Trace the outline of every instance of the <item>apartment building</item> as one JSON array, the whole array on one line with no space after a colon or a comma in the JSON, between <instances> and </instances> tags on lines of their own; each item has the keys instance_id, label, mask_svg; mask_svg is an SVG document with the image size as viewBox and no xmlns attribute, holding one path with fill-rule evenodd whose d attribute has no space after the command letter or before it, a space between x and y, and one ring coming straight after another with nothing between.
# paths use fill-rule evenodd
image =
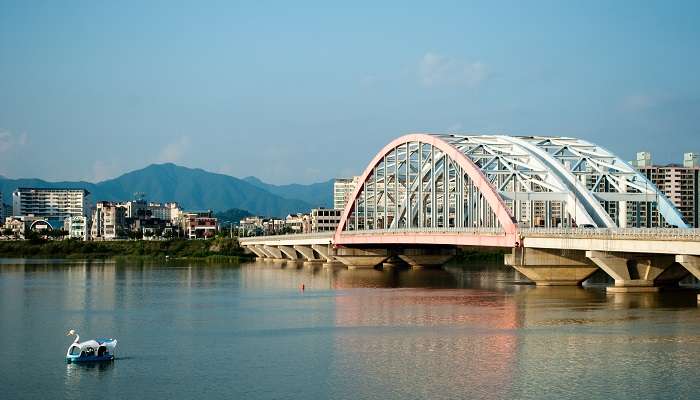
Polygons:
<instances>
[{"instance_id":1,"label":"apartment building","mask_svg":"<svg viewBox=\"0 0 700 400\"><path fill-rule=\"evenodd\" d=\"M339 178L335 180L334 185L333 192L334 196L334 200L333 209L344 209L347 202L355 187L358 183L360 176L355 176L351 178Z\"/></svg>"},{"instance_id":2,"label":"apartment building","mask_svg":"<svg viewBox=\"0 0 700 400\"><path fill-rule=\"evenodd\" d=\"M320 208L316 209L312 209L310 214L311 232L320 232L335 231L340 222L343 210L344 209L331 209Z\"/></svg>"},{"instance_id":3,"label":"apartment building","mask_svg":"<svg viewBox=\"0 0 700 400\"><path fill-rule=\"evenodd\" d=\"M118 204L107 201L99 201L96 205L92 213L92 225L90 229L90 235L93 240L110 240L122 237L126 226L126 208Z\"/></svg>"},{"instance_id":4,"label":"apartment building","mask_svg":"<svg viewBox=\"0 0 700 400\"><path fill-rule=\"evenodd\" d=\"M209 238L215 236L218 226L218 222L217 218L213 217L213 212L210 210L206 211L183 212L179 218L183 232L188 239Z\"/></svg>"},{"instance_id":5,"label":"apartment building","mask_svg":"<svg viewBox=\"0 0 700 400\"><path fill-rule=\"evenodd\" d=\"M700 192L699 188L700 180L700 154L694 153L684 153L683 164L656 165L652 164L652 158L650 152L639 152L634 163L637 169L645 175L650 181L654 183L661 192L665 194L678 209L689 226L696 228L700 227ZM656 209L652 204L642 204L639 209L642 219L647 222L649 226L659 226L663 225Z\"/></svg>"},{"instance_id":6,"label":"apartment building","mask_svg":"<svg viewBox=\"0 0 700 400\"><path fill-rule=\"evenodd\" d=\"M89 235L88 223L88 219L84 216L73 216L65 219L63 229L67 232L67 236L72 239L87 240Z\"/></svg>"},{"instance_id":7,"label":"apartment building","mask_svg":"<svg viewBox=\"0 0 700 400\"><path fill-rule=\"evenodd\" d=\"M51 224L54 229L59 229L63 227L64 220L69 217L86 215L87 198L90 193L84 189L58 188L18 188L13 193L13 216L32 216L44 218Z\"/></svg>"}]
</instances>

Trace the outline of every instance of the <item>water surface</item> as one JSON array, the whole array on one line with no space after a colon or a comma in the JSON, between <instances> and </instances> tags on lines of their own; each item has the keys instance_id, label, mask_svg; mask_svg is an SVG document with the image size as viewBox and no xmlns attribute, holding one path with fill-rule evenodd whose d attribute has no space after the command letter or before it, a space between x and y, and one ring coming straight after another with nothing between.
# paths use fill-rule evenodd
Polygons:
<instances>
[{"instance_id":1,"label":"water surface","mask_svg":"<svg viewBox=\"0 0 700 400\"><path fill-rule=\"evenodd\" d=\"M188 263L150 263L99 261L0 260L0 398L96 398L133 399L147 398L344 399L425 399L696 398L700 355L700 315L694 290L652 294L607 294L600 288L539 288L523 283L520 275L505 267L480 265L453 265L443 270L348 270L259 262L237 266ZM64 357L71 340L64 335L71 327L79 331L83 340L103 336L118 338L118 361L89 366L65 364Z\"/></svg>"}]
</instances>

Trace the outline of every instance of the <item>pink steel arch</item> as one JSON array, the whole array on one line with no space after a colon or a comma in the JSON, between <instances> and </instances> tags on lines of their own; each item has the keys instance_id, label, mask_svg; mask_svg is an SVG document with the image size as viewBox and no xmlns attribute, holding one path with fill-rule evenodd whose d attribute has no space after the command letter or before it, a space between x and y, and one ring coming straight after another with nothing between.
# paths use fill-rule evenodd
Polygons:
<instances>
[{"instance_id":1,"label":"pink steel arch","mask_svg":"<svg viewBox=\"0 0 700 400\"><path fill-rule=\"evenodd\" d=\"M392 141L379 151L364 171L345 206L340 222L334 234L333 243L337 246L359 244L439 244L469 246L504 247L513 247L517 245L517 226L513 221L513 215L500 196L481 170L473 161L459 150L437 136L421 133L403 135ZM440 150L460 165L480 191L495 214L504 231L503 235L474 235L466 233L404 232L377 232L377 234L355 234L345 235L343 230L352 211L356 200L369 176L380 161L396 147L410 142L420 142L429 144Z\"/></svg>"}]
</instances>

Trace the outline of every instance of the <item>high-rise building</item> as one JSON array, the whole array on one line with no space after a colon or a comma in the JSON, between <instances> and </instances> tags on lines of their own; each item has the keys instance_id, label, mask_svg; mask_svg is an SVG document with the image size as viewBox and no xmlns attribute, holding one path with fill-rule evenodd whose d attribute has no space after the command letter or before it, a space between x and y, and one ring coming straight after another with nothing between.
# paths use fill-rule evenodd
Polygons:
<instances>
[{"instance_id":1,"label":"high-rise building","mask_svg":"<svg viewBox=\"0 0 700 400\"><path fill-rule=\"evenodd\" d=\"M334 185L334 203L333 208L338 209L344 209L349 197L357 184L360 177L359 176L355 176L351 178L339 178L335 180Z\"/></svg>"},{"instance_id":2,"label":"high-rise building","mask_svg":"<svg viewBox=\"0 0 700 400\"><path fill-rule=\"evenodd\" d=\"M92 213L92 225L90 229L90 235L93 240L97 239L106 240L115 239L123 235L122 231L125 229L126 217L126 208L120 205L106 201L99 201L96 205Z\"/></svg>"},{"instance_id":3,"label":"high-rise building","mask_svg":"<svg viewBox=\"0 0 700 400\"><path fill-rule=\"evenodd\" d=\"M51 224L54 229L59 229L63 227L64 220L69 217L78 216L84 216L86 212L87 197L90 193L84 189L56 188L18 188L13 193L13 216L31 216L44 218Z\"/></svg>"},{"instance_id":4,"label":"high-rise building","mask_svg":"<svg viewBox=\"0 0 700 400\"><path fill-rule=\"evenodd\" d=\"M640 151L637 155L636 167L641 172L665 194L678 209L689 226L696 228L700 227L700 192L699 188L700 182L700 155L693 153L684 153L683 164L652 165L650 153ZM649 222L649 226L660 226L658 212L652 205L648 207L641 206L641 217Z\"/></svg>"}]
</instances>

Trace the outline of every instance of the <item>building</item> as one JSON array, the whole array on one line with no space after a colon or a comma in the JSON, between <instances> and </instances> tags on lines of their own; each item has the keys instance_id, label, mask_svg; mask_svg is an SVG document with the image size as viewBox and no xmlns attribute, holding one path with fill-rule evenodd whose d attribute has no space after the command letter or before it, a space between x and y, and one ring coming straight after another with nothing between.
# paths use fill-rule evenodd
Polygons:
<instances>
[{"instance_id":1,"label":"building","mask_svg":"<svg viewBox=\"0 0 700 400\"><path fill-rule=\"evenodd\" d=\"M116 203L105 201L99 201L96 205L92 213L92 225L90 229L90 235L93 240L110 240L123 237L125 236L126 220L126 208Z\"/></svg>"},{"instance_id":2,"label":"building","mask_svg":"<svg viewBox=\"0 0 700 400\"><path fill-rule=\"evenodd\" d=\"M239 225L239 230L238 235L244 237L251 236L255 236L262 235L263 229L263 218L258 216L251 216L240 220Z\"/></svg>"},{"instance_id":3,"label":"building","mask_svg":"<svg viewBox=\"0 0 700 400\"><path fill-rule=\"evenodd\" d=\"M358 182L360 176L355 176L351 178L339 178L335 180L334 185L334 203L333 208L338 209L344 209L347 201Z\"/></svg>"},{"instance_id":4,"label":"building","mask_svg":"<svg viewBox=\"0 0 700 400\"><path fill-rule=\"evenodd\" d=\"M636 168L641 172L665 194L678 209L689 226L696 228L700 227L700 192L699 188L700 182L700 155L695 153L684 153L683 164L653 165L650 152L639 152L635 164ZM641 203L639 212L643 220L647 221L648 226L663 226L658 212L652 203Z\"/></svg>"},{"instance_id":5,"label":"building","mask_svg":"<svg viewBox=\"0 0 700 400\"><path fill-rule=\"evenodd\" d=\"M182 211L177 202L156 203L150 202L147 207L148 212L150 213L150 217L155 219L159 219L164 221L168 221L172 223L178 220Z\"/></svg>"},{"instance_id":6,"label":"building","mask_svg":"<svg viewBox=\"0 0 700 400\"><path fill-rule=\"evenodd\" d=\"M46 218L31 216L10 216L5 218L3 229L8 229L12 230L12 235L18 238L24 238L25 233L28 231L32 231L40 233L47 231L54 230Z\"/></svg>"},{"instance_id":7,"label":"building","mask_svg":"<svg viewBox=\"0 0 700 400\"><path fill-rule=\"evenodd\" d=\"M285 231L286 221L281 219L270 218L263 221L263 235L274 235L287 233Z\"/></svg>"},{"instance_id":8,"label":"building","mask_svg":"<svg viewBox=\"0 0 700 400\"><path fill-rule=\"evenodd\" d=\"M174 237L179 235L177 226L173 225L170 221L158 218L152 218L148 219L135 219L130 227L132 232L138 232L141 238L149 240L167 237Z\"/></svg>"},{"instance_id":9,"label":"building","mask_svg":"<svg viewBox=\"0 0 700 400\"><path fill-rule=\"evenodd\" d=\"M179 218L181 226L186 238L191 239L208 238L215 236L218 228L217 218L213 217L212 210L207 211L183 212Z\"/></svg>"},{"instance_id":10,"label":"building","mask_svg":"<svg viewBox=\"0 0 700 400\"><path fill-rule=\"evenodd\" d=\"M86 210L88 191L84 189L56 188L18 188L13 193L13 216L31 216L40 217L47 220L55 228L62 228L64 219L75 216L82 216L86 215Z\"/></svg>"},{"instance_id":11,"label":"building","mask_svg":"<svg viewBox=\"0 0 700 400\"><path fill-rule=\"evenodd\" d=\"M284 222L285 226L284 231L287 233L297 234L302 233L306 233L310 232L310 219L308 214L298 213L296 214L291 214L286 217Z\"/></svg>"},{"instance_id":12,"label":"building","mask_svg":"<svg viewBox=\"0 0 700 400\"><path fill-rule=\"evenodd\" d=\"M335 231L340 222L343 210L344 209L331 209L319 208L317 209L312 209L310 215L310 225L311 223L310 232L320 232Z\"/></svg>"},{"instance_id":13,"label":"building","mask_svg":"<svg viewBox=\"0 0 700 400\"><path fill-rule=\"evenodd\" d=\"M63 228L66 232L68 237L74 239L87 240L89 236L88 219L84 216L74 216L65 219Z\"/></svg>"},{"instance_id":14,"label":"building","mask_svg":"<svg viewBox=\"0 0 700 400\"><path fill-rule=\"evenodd\" d=\"M148 204L143 198L136 199L117 203L118 206L124 208L125 218L132 219L141 219L145 218L150 217L150 213L148 211Z\"/></svg>"}]
</instances>

